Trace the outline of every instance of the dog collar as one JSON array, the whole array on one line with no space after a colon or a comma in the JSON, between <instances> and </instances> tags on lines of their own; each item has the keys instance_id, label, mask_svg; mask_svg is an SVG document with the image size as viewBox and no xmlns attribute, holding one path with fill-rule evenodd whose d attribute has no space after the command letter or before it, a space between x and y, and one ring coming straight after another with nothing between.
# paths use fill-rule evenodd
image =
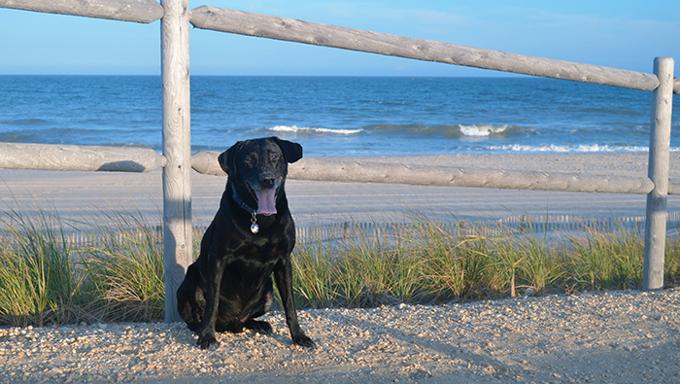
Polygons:
<instances>
[{"instance_id":1,"label":"dog collar","mask_svg":"<svg viewBox=\"0 0 680 384\"><path fill-rule=\"evenodd\" d=\"M259 233L259 226L257 222L256 214L256 210L247 205L243 200L239 198L236 192L235 188L232 188L232 198L239 206L241 208L247 212L251 215L251 221L250 230L253 235Z\"/></svg>"}]
</instances>

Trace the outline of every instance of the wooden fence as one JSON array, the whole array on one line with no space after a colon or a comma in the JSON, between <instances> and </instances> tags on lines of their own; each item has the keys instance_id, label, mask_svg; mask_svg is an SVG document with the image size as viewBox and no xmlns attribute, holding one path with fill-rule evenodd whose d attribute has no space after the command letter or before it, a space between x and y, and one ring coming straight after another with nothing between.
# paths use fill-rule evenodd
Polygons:
<instances>
[{"instance_id":1,"label":"wooden fence","mask_svg":"<svg viewBox=\"0 0 680 384\"><path fill-rule=\"evenodd\" d=\"M305 159L290 168L290 177L294 179L394 183L589 192L635 193L647 195L643 289L657 289L662 287L667 218L666 200L668 194L680 194L680 185L673 185L668 177L672 103L672 93L680 93L680 81L673 77L673 58L666 57L654 59L654 74L516 54L404 37L205 6L190 10L188 0L161 0L160 4L153 0L0 0L0 7L146 23L161 19L161 60L163 91L163 156L148 149L140 149L82 146L0 143L0 168L141 172L163 168L165 282L166 288L165 321L178 321L174 294L192 258L191 193L190 169L209 174L223 174L217 165L214 153L200 153L191 158L190 133L189 33L190 24L203 29L323 46L537 76L653 91L648 176L635 179L616 177L585 177L576 173L548 174L540 172L514 172L435 167L418 167L406 165L365 162L329 162L317 159Z\"/></svg>"},{"instance_id":2,"label":"wooden fence","mask_svg":"<svg viewBox=\"0 0 680 384\"><path fill-rule=\"evenodd\" d=\"M641 235L644 231L645 216L633 215L616 217L588 216L565 214L546 214L544 215L512 215L496 219L489 218L476 220L472 222L463 222L455 219L440 221L435 224L454 238L482 235L491 238L500 233L502 237L509 234L517 237L545 239L559 244L580 238L589 233L615 233ZM371 221L339 221L331 223L296 226L296 242L300 245L316 246L320 244L354 241L361 239L382 241L411 235L422 230L424 223L415 220L393 222ZM152 241L158 243L162 242L162 226L139 222L143 227L118 228L111 232L104 233L96 230L68 230L63 232L64 241L71 246L78 247L101 246L111 241L130 241L140 243L148 241L150 233ZM670 226L669 232L677 235L680 230L680 211L669 212L668 222ZM198 238L206 231L208 225L194 225L192 234Z\"/></svg>"}]
</instances>

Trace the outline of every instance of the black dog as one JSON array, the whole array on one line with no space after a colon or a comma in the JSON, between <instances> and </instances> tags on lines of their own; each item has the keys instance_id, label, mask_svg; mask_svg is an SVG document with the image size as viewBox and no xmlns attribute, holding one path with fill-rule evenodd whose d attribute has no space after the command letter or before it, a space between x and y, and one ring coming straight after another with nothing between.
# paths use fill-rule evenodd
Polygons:
<instances>
[{"instance_id":1,"label":"black dog","mask_svg":"<svg viewBox=\"0 0 680 384\"><path fill-rule=\"evenodd\" d=\"M298 144L272 137L238 142L219 156L219 163L229 176L225 191L222 196L218 212L202 238L199 258L188 269L186 277L177 292L178 311L191 330L198 333L198 345L204 349L216 343L215 331L241 332L244 327L261 333L270 334L272 329L268 322L255 320L270 309L273 299L272 271L281 298L293 343L312 348L316 345L300 328L293 301L292 282L291 252L295 244L295 226L289 210L284 188L288 165L302 158L302 147Z\"/></svg>"}]
</instances>

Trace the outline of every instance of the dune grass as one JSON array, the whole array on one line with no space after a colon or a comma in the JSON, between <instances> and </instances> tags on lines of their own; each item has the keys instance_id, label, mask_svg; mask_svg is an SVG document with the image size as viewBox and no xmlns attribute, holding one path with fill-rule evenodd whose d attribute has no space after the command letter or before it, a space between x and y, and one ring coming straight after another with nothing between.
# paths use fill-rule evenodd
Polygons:
<instances>
[{"instance_id":1,"label":"dune grass","mask_svg":"<svg viewBox=\"0 0 680 384\"><path fill-rule=\"evenodd\" d=\"M107 222L114 223L113 235L103 236L100 244L83 247L82 252L82 264L89 279L91 291L95 300L99 302L97 318L109 321L122 321L140 319L159 319L163 317L164 303L164 284L163 275L164 267L161 237L140 217L120 215L108 218ZM104 229L100 229L101 233L106 233Z\"/></svg>"},{"instance_id":2,"label":"dune grass","mask_svg":"<svg viewBox=\"0 0 680 384\"><path fill-rule=\"evenodd\" d=\"M301 307L362 307L399 303L438 303L456 300L474 300L548 293L571 293L586 290L639 288L641 281L643 242L637 234L622 229L613 233L590 231L586 235L557 241L547 239L531 231L521 236L509 229L466 227L465 231L452 232L448 225L423 222L391 232L368 233L358 228L349 228L341 238L330 241L309 241L296 247L293 256L295 302ZM3 234L0 238L0 324L35 325L107 321L149 321L162 319L164 295L162 241L154 226L135 216L117 216L105 218L114 228L100 229L101 236L95 244L72 246L64 235L67 228L58 218L45 214L30 219L16 212L7 212L0 219ZM680 239L668 239L665 269L667 286L680 284Z\"/></svg>"},{"instance_id":3,"label":"dune grass","mask_svg":"<svg viewBox=\"0 0 680 384\"><path fill-rule=\"evenodd\" d=\"M498 229L494 232L471 227L466 235L453 235L446 225L424 223L394 235L392 239L353 234L333 244L298 248L293 258L298 305L313 307L342 306L356 307L406 302L415 303L439 303L454 300L473 300L516 296L520 294L571 293L587 290L640 288L644 244L637 234L622 229L613 233L589 232L584 236L552 241L531 234L520 237L508 230ZM669 239L666 266L666 280L669 285L678 284L680 240Z\"/></svg>"},{"instance_id":4,"label":"dune grass","mask_svg":"<svg viewBox=\"0 0 680 384\"><path fill-rule=\"evenodd\" d=\"M7 236L0 239L0 322L17 325L56 323L63 323L77 320L80 316L79 300L81 296L80 288L86 276L76 269L72 256L73 251L65 240L62 227L58 225L58 219L42 214L34 219L27 219L15 211L11 211L2 216L1 223L7 232Z\"/></svg>"}]
</instances>

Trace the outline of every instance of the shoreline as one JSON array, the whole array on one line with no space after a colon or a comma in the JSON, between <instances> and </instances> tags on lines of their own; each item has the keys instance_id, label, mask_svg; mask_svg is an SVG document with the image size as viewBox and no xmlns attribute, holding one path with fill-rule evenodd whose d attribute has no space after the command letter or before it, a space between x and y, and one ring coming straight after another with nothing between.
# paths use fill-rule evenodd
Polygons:
<instances>
[{"instance_id":1,"label":"shoreline","mask_svg":"<svg viewBox=\"0 0 680 384\"><path fill-rule=\"evenodd\" d=\"M288 180L286 189L292 212L299 227L342 222L409 222L416 216L441 221L464 220L473 222L522 216L539 217L554 214L566 214L588 217L607 217L644 216L646 199L643 195L585 193L407 185L400 184L353 183ZM101 213L139 213L152 224L160 221L162 209L161 172L138 173L74 172L0 169L0 211L11 209L30 215L38 214L40 210L56 212L65 221L75 223L102 222ZM369 160L373 162L399 161L406 164L517 171L566 172L594 175L641 176L646 174L647 153L539 154L493 154L477 155L463 154L407 156L344 157L345 160ZM225 177L202 175L192 171L193 197L193 217L195 225L204 226L209 223L217 209L226 181ZM671 212L680 210L680 197L671 195L668 199L668 207ZM671 153L671 165L680 163L680 153ZM671 178L680 179L680 169L671 167Z\"/></svg>"}]
</instances>

